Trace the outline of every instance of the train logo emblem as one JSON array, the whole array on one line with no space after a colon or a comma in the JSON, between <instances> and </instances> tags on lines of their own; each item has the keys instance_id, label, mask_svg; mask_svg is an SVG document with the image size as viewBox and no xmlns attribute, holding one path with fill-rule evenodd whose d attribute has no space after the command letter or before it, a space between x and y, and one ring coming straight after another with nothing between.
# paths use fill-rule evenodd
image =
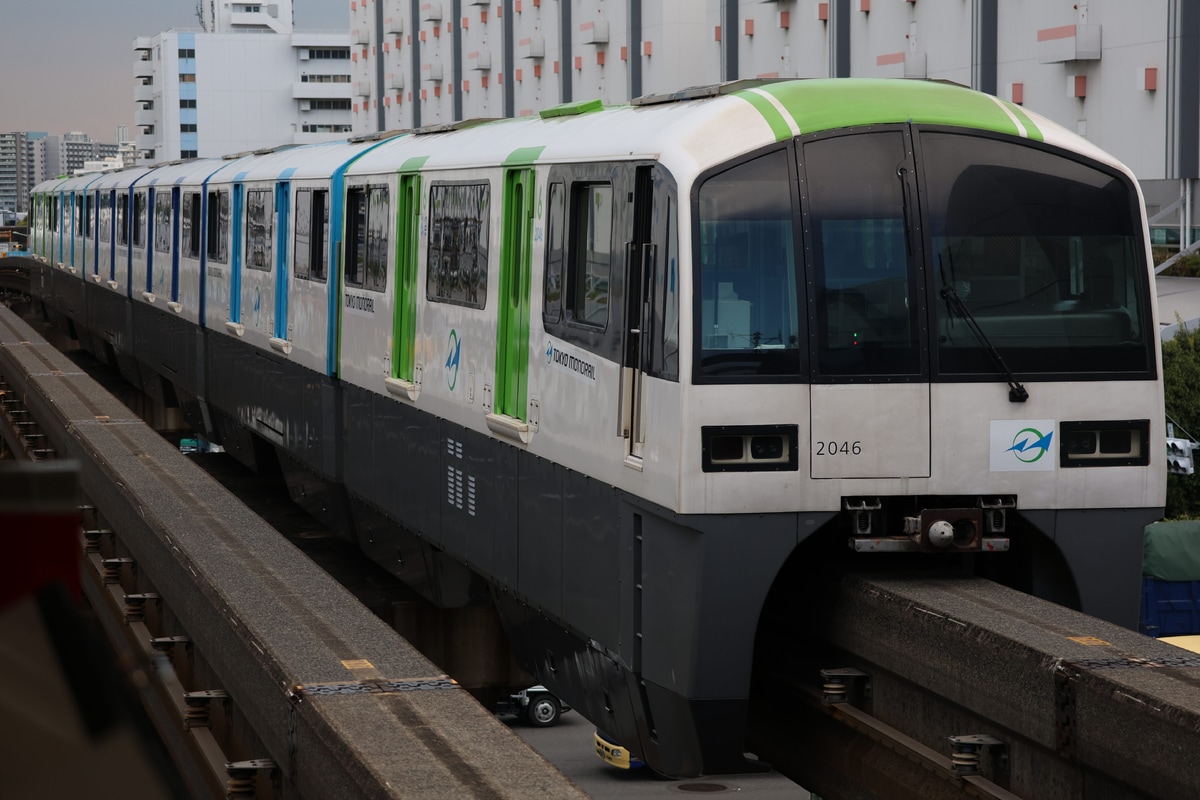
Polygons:
<instances>
[{"instance_id":1,"label":"train logo emblem","mask_svg":"<svg viewBox=\"0 0 1200 800\"><path fill-rule=\"evenodd\" d=\"M447 357L445 362L445 366L447 371L447 383L449 390L453 392L455 388L459 371L461 352L461 342L457 335L456 330L452 329L447 342Z\"/></svg>"},{"instance_id":2,"label":"train logo emblem","mask_svg":"<svg viewBox=\"0 0 1200 800\"><path fill-rule=\"evenodd\" d=\"M1047 456L1052 447L1056 420L990 420L990 453L989 464L991 472L1020 472L1055 471L1057 459Z\"/></svg>"},{"instance_id":3,"label":"train logo emblem","mask_svg":"<svg viewBox=\"0 0 1200 800\"><path fill-rule=\"evenodd\" d=\"M1008 448L1008 452L1013 452L1016 458L1024 463L1033 463L1039 460L1049 449L1053 433L1043 434L1035 428L1030 427L1020 430L1014 438L1012 446Z\"/></svg>"}]
</instances>

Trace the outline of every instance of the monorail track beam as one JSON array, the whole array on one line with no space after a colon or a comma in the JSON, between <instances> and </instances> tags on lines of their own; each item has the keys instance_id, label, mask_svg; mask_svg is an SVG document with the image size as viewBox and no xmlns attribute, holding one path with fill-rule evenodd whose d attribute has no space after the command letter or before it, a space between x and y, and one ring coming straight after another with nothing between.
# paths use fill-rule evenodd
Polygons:
<instances>
[{"instance_id":1,"label":"monorail track beam","mask_svg":"<svg viewBox=\"0 0 1200 800\"><path fill-rule=\"evenodd\" d=\"M1140 798L1187 800L1200 795L1200 657L1165 643L981 579L849 576L813 580L792 608L821 608L821 613L772 628L768 634L789 646L769 651L759 673L751 726L754 751L788 776L830 800L984 797L1042 800ZM821 666L850 667L824 672L864 676L821 696ZM786 693L791 700L781 708L776 692Z\"/></svg>"}]
</instances>

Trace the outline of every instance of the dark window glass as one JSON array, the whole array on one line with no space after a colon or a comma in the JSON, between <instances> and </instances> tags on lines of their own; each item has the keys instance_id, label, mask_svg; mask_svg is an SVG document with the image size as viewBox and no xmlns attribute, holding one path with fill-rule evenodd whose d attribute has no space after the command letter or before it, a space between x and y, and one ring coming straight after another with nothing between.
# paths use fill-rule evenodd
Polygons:
<instances>
[{"instance_id":1,"label":"dark window glass","mask_svg":"<svg viewBox=\"0 0 1200 800\"><path fill-rule=\"evenodd\" d=\"M430 221L427 266L427 299L482 309L486 303L487 281L490 183L472 183L467 184L434 184L430 191Z\"/></svg>"},{"instance_id":2,"label":"dark window glass","mask_svg":"<svg viewBox=\"0 0 1200 800\"><path fill-rule=\"evenodd\" d=\"M662 260L663 275L661 281L663 287L662 296L662 348L663 358L662 369L664 377L677 378L679 371L678 361L679 343L679 312L677 212L675 199L671 196L668 200L668 229L665 256Z\"/></svg>"},{"instance_id":3,"label":"dark window glass","mask_svg":"<svg viewBox=\"0 0 1200 800\"><path fill-rule=\"evenodd\" d=\"M183 253L192 258L198 258L200 253L201 235L201 197L199 193L192 193L183 194L181 218L182 228L181 232Z\"/></svg>"},{"instance_id":4,"label":"dark window glass","mask_svg":"<svg viewBox=\"0 0 1200 800\"><path fill-rule=\"evenodd\" d=\"M246 266L250 269L271 272L273 265L274 224L273 195L272 190L249 190L246 195L246 229L245 240Z\"/></svg>"},{"instance_id":5,"label":"dark window glass","mask_svg":"<svg viewBox=\"0 0 1200 800\"><path fill-rule=\"evenodd\" d=\"M73 196L73 201L75 209L75 218L76 216L75 229L76 235L86 238L90 236L90 229L88 216L86 212L85 195L81 193Z\"/></svg>"},{"instance_id":6,"label":"dark window glass","mask_svg":"<svg viewBox=\"0 0 1200 800\"><path fill-rule=\"evenodd\" d=\"M908 170L903 135L898 131L826 138L804 144L803 153L812 260L810 267L814 291L818 373L827 376L920 374L912 249L906 237L905 181Z\"/></svg>"},{"instance_id":7,"label":"dark window glass","mask_svg":"<svg viewBox=\"0 0 1200 800\"><path fill-rule=\"evenodd\" d=\"M228 190L218 190L208 192L206 258L217 263L228 264L228 250L230 238L231 216L230 199Z\"/></svg>"},{"instance_id":8,"label":"dark window glass","mask_svg":"<svg viewBox=\"0 0 1200 800\"><path fill-rule=\"evenodd\" d=\"M128 212L129 198L126 193L121 193L116 196L117 203L116 214L117 245L122 246L128 246L129 242Z\"/></svg>"},{"instance_id":9,"label":"dark window glass","mask_svg":"<svg viewBox=\"0 0 1200 800\"><path fill-rule=\"evenodd\" d=\"M565 205L565 190L563 182L556 182L549 185L545 261L544 299L543 318L546 322L559 322L562 317L562 278Z\"/></svg>"},{"instance_id":10,"label":"dark window glass","mask_svg":"<svg viewBox=\"0 0 1200 800\"><path fill-rule=\"evenodd\" d=\"M347 220L350 227L347 239L346 284L381 293L386 290L389 219L389 207L388 190L385 186L351 188L348 194Z\"/></svg>"},{"instance_id":11,"label":"dark window glass","mask_svg":"<svg viewBox=\"0 0 1200 800\"><path fill-rule=\"evenodd\" d=\"M146 245L146 235L148 216L146 192L135 192L133 196L133 247L144 248Z\"/></svg>"},{"instance_id":12,"label":"dark window glass","mask_svg":"<svg viewBox=\"0 0 1200 800\"><path fill-rule=\"evenodd\" d=\"M708 178L698 191L700 239L698 282L701 299L698 318L699 376L772 375L795 375L800 371L800 356L797 273L795 265L792 194L787 153L780 149Z\"/></svg>"},{"instance_id":13,"label":"dark window glass","mask_svg":"<svg viewBox=\"0 0 1200 800\"><path fill-rule=\"evenodd\" d=\"M924 132L921 137L935 285L938 368L943 373L996 375L997 366L950 296L950 290L969 309L984 334L1014 373L1113 371L1145 371L1152 366L1143 301L1148 290L1135 191L1123 177L1032 147L1010 142L938 132Z\"/></svg>"},{"instance_id":14,"label":"dark window glass","mask_svg":"<svg viewBox=\"0 0 1200 800\"><path fill-rule=\"evenodd\" d=\"M112 213L112 196L110 192L104 191L99 194L99 239L102 243L111 241Z\"/></svg>"},{"instance_id":15,"label":"dark window glass","mask_svg":"<svg viewBox=\"0 0 1200 800\"><path fill-rule=\"evenodd\" d=\"M312 197L312 191L308 189L301 189L296 191L295 200L294 240L293 244L294 268L296 278L304 280L310 280Z\"/></svg>"},{"instance_id":16,"label":"dark window glass","mask_svg":"<svg viewBox=\"0 0 1200 800\"><path fill-rule=\"evenodd\" d=\"M172 232L171 219L171 195L169 190L165 191L159 191L155 193L154 224L154 247L157 252L170 253Z\"/></svg>"},{"instance_id":17,"label":"dark window glass","mask_svg":"<svg viewBox=\"0 0 1200 800\"><path fill-rule=\"evenodd\" d=\"M297 278L324 282L327 274L327 261L326 246L329 222L326 199L328 194L326 190L300 189L296 193L295 249L295 269Z\"/></svg>"},{"instance_id":18,"label":"dark window glass","mask_svg":"<svg viewBox=\"0 0 1200 800\"><path fill-rule=\"evenodd\" d=\"M566 308L568 317L573 322L601 329L606 327L609 316L610 275L613 258L613 190L611 184L576 184L571 187L572 219L569 243Z\"/></svg>"}]
</instances>

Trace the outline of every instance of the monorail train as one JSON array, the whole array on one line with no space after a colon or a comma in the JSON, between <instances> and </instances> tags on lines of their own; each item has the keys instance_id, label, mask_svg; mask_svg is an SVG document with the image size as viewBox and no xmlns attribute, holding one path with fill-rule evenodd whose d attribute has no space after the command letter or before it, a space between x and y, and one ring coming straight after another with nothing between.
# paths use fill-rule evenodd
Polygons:
<instances>
[{"instance_id":1,"label":"monorail train","mask_svg":"<svg viewBox=\"0 0 1200 800\"><path fill-rule=\"evenodd\" d=\"M1019 106L947 83L850 79L742 82L640 99L619 108L576 102L517 120L486 121L46 182L34 190L31 242L40 263L36 289L58 322L150 394L181 407L198 431L250 461L277 453L296 497L332 519L374 559L444 606L495 602L521 666L659 772L678 777L741 769L756 624L772 587L800 580L816 559L953 564L1132 627L1138 619L1142 526L1161 516L1165 492L1163 390L1145 211L1132 173L1087 141Z\"/></svg>"}]
</instances>

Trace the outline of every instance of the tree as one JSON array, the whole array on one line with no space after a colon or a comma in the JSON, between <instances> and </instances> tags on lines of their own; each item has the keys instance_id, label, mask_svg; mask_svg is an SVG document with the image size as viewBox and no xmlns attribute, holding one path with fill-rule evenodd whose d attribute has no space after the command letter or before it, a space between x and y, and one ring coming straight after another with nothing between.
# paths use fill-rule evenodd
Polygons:
<instances>
[{"instance_id":1,"label":"tree","mask_svg":"<svg viewBox=\"0 0 1200 800\"><path fill-rule=\"evenodd\" d=\"M1163 370L1166 414L1176 425L1175 436L1193 438L1200 430L1200 376L1200 332L1191 331L1177 319L1180 324L1173 339L1162 344ZM1200 517L1200 475L1187 475L1169 474L1165 515L1167 519Z\"/></svg>"}]
</instances>

